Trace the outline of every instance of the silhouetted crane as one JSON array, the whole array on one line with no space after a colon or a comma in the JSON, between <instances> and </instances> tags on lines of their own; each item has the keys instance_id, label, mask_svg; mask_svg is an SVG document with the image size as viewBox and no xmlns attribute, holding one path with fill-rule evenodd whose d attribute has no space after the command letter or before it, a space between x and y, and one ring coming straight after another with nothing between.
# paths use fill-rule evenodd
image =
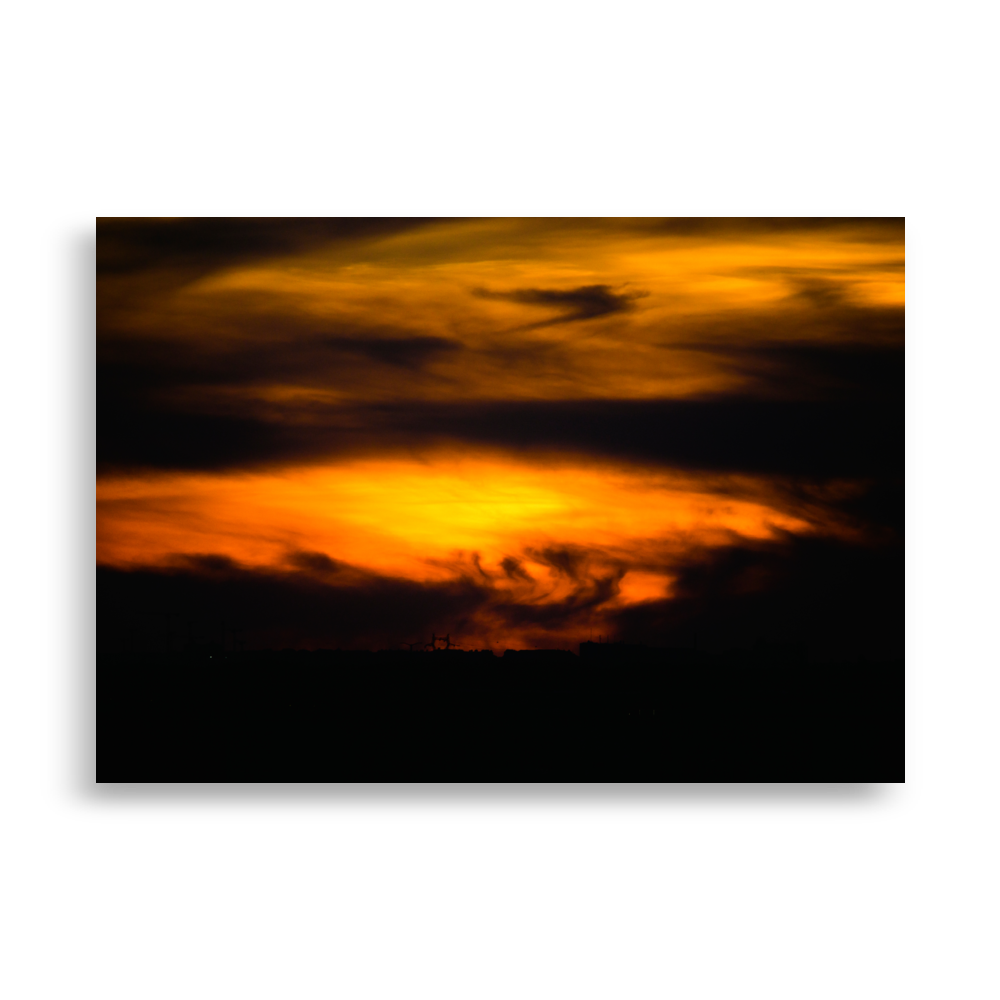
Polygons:
<instances>
[{"instance_id":1,"label":"silhouetted crane","mask_svg":"<svg viewBox=\"0 0 1000 1000\"><path fill-rule=\"evenodd\" d=\"M431 642L425 645L426 649L433 651L440 649L449 650L453 648L460 648L460 644L451 642L449 633L440 637L432 633L432 638ZM442 641L445 645L441 648L437 644Z\"/></svg>"}]
</instances>

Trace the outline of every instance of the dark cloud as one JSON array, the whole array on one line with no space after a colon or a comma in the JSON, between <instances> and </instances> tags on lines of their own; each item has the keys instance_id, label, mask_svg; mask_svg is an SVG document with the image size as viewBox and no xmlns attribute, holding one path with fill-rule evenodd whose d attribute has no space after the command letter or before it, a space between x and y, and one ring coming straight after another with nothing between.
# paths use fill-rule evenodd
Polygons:
<instances>
[{"instance_id":1,"label":"dark cloud","mask_svg":"<svg viewBox=\"0 0 1000 1000\"><path fill-rule=\"evenodd\" d=\"M287 571L244 569L221 557L201 557L170 568L98 569L99 644L104 650L126 648L130 642L155 646L171 628L175 648L200 635L218 636L223 628L247 642L250 648L279 648L301 646L313 648L398 648L400 643L429 636L431 631L461 628L488 600L489 590L466 576L441 584L423 584L371 573L350 566L341 584L319 554L299 554Z\"/></svg>"},{"instance_id":2,"label":"dark cloud","mask_svg":"<svg viewBox=\"0 0 1000 1000\"><path fill-rule=\"evenodd\" d=\"M162 219L99 218L98 223L98 275L128 274L150 269L177 269L193 275L259 259L300 252L337 242L355 243L367 239L395 234L426 225L435 220L418 218L186 218Z\"/></svg>"},{"instance_id":3,"label":"dark cloud","mask_svg":"<svg viewBox=\"0 0 1000 1000\"><path fill-rule=\"evenodd\" d=\"M140 468L196 469L201 470L231 468L242 465L248 466L317 454L322 451L321 442L314 437L250 417L204 416L195 414L173 413L134 404L102 394L98 408L98 436L97 457L99 474L106 474L116 470Z\"/></svg>"},{"instance_id":4,"label":"dark cloud","mask_svg":"<svg viewBox=\"0 0 1000 1000\"><path fill-rule=\"evenodd\" d=\"M269 405L261 400L228 396L224 390L266 388L274 384L328 390L345 387L355 391L366 383L377 386L388 371L406 375L421 372L436 359L461 351L461 344L436 336L407 336L405 331L379 330L383 336L360 337L356 332L279 340L229 342L105 339L98 350L98 413L100 465L137 465L202 468L272 461L287 444L290 458L327 451L321 442L328 441L330 454L342 449L344 442L336 425L356 428L365 418L363 405L354 416L344 411L318 411L310 404Z\"/></svg>"},{"instance_id":5,"label":"dark cloud","mask_svg":"<svg viewBox=\"0 0 1000 1000\"><path fill-rule=\"evenodd\" d=\"M238 565L231 557L215 554L188 554L177 554L173 559L173 566L182 570L187 570L211 576L228 575L238 570Z\"/></svg>"},{"instance_id":6,"label":"dark cloud","mask_svg":"<svg viewBox=\"0 0 1000 1000\"><path fill-rule=\"evenodd\" d=\"M506 576L510 579L525 582L532 582L533 578L523 567L520 560L512 556L507 556L501 562L501 566Z\"/></svg>"},{"instance_id":7,"label":"dark cloud","mask_svg":"<svg viewBox=\"0 0 1000 1000\"><path fill-rule=\"evenodd\" d=\"M813 307L826 310L842 308L847 300L847 288L843 282L813 277L799 279L797 283L798 287L795 295Z\"/></svg>"},{"instance_id":8,"label":"dark cloud","mask_svg":"<svg viewBox=\"0 0 1000 1000\"><path fill-rule=\"evenodd\" d=\"M578 547L562 546L555 546L532 550L532 555L535 560L554 569L563 576L573 580L578 580L587 559L587 552Z\"/></svg>"},{"instance_id":9,"label":"dark cloud","mask_svg":"<svg viewBox=\"0 0 1000 1000\"><path fill-rule=\"evenodd\" d=\"M358 355L379 362L413 371L421 370L432 360L444 354L456 352L463 349L463 345L456 341L434 336L416 336L395 339L381 338L328 338L322 345L335 351Z\"/></svg>"},{"instance_id":10,"label":"dark cloud","mask_svg":"<svg viewBox=\"0 0 1000 1000\"><path fill-rule=\"evenodd\" d=\"M279 384L333 387L384 374L383 365L417 372L437 358L463 350L463 345L454 340L388 325L364 327L324 322L295 316L247 316L238 324L237 336L178 339L150 336L141 339L107 333L99 339L98 360L102 394L126 390L134 397L150 391L201 386L232 387Z\"/></svg>"},{"instance_id":11,"label":"dark cloud","mask_svg":"<svg viewBox=\"0 0 1000 1000\"><path fill-rule=\"evenodd\" d=\"M721 649L763 642L804 644L815 659L901 659L904 651L904 568L900 541L882 545L848 544L831 538L790 536L777 542L746 543L693 555L677 567L675 594L670 600L646 602L621 609L611 616L614 630L627 640L655 645L698 645L704 649Z\"/></svg>"},{"instance_id":12,"label":"dark cloud","mask_svg":"<svg viewBox=\"0 0 1000 1000\"><path fill-rule=\"evenodd\" d=\"M474 294L481 298L509 301L522 304L544 306L557 309L562 314L556 319L530 324L530 328L590 319L622 312L631 308L635 300L648 294L640 291L615 291L609 285L598 284L570 289L516 289L508 291L496 291L485 289L474 289Z\"/></svg>"},{"instance_id":13,"label":"dark cloud","mask_svg":"<svg viewBox=\"0 0 1000 1000\"><path fill-rule=\"evenodd\" d=\"M494 595L487 608L491 616L506 626L521 629L527 628L544 641L546 633L557 636L565 644L564 634L575 631L580 638L585 636L591 614L602 611L604 605L618 596L620 582L626 571L623 567L615 571L580 579L570 594L560 600L505 600Z\"/></svg>"},{"instance_id":14,"label":"dark cloud","mask_svg":"<svg viewBox=\"0 0 1000 1000\"><path fill-rule=\"evenodd\" d=\"M905 385L905 354L902 346L854 341L845 342L775 342L758 345L735 344L695 347L691 348L715 355L718 364L743 376L749 389L766 399L806 399L844 403L865 402L902 407Z\"/></svg>"},{"instance_id":15,"label":"dark cloud","mask_svg":"<svg viewBox=\"0 0 1000 1000\"><path fill-rule=\"evenodd\" d=\"M866 402L776 401L729 397L698 401L656 400L536 402L429 407L413 415L428 435L448 433L454 439L520 450L557 451L646 462L691 469L759 473L845 476L879 473L902 466L903 415L897 406Z\"/></svg>"},{"instance_id":16,"label":"dark cloud","mask_svg":"<svg viewBox=\"0 0 1000 1000\"><path fill-rule=\"evenodd\" d=\"M247 416L207 416L128 406L115 411L113 399L101 397L98 460L103 471L125 468L221 469L311 460L344 455L415 450L445 443L482 445L520 451L563 452L697 470L836 477L882 475L903 468L904 414L897 401L861 397L853 401L773 400L734 397L700 400L606 400L384 405L311 408L306 419L286 423Z\"/></svg>"},{"instance_id":17,"label":"dark cloud","mask_svg":"<svg viewBox=\"0 0 1000 1000\"><path fill-rule=\"evenodd\" d=\"M298 551L290 554L287 561L291 567L320 575L337 574L341 573L347 568L347 564L333 559L321 552Z\"/></svg>"}]
</instances>

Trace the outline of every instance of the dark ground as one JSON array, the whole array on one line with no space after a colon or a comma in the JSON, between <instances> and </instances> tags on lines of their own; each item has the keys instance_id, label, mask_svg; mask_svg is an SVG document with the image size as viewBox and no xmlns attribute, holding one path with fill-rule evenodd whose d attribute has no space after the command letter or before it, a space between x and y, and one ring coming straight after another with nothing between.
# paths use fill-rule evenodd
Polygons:
<instances>
[{"instance_id":1,"label":"dark ground","mask_svg":"<svg viewBox=\"0 0 1000 1000\"><path fill-rule=\"evenodd\" d=\"M490 652L382 653L336 652L227 653L220 651L104 655L98 662L98 782L503 781L670 781L895 782L904 780L903 663L805 664L792 648L771 647L724 656L584 643L580 654L533 651L494 657Z\"/></svg>"}]
</instances>

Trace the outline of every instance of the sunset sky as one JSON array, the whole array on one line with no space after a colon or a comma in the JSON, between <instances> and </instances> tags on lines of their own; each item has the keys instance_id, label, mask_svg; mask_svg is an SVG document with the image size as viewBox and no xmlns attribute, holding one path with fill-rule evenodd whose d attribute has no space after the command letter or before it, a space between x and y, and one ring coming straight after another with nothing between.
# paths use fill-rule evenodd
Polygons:
<instances>
[{"instance_id":1,"label":"sunset sky","mask_svg":"<svg viewBox=\"0 0 1000 1000\"><path fill-rule=\"evenodd\" d=\"M571 647L594 634L663 645L743 646L758 640L805 642L818 657L902 655L904 229L898 219L201 219L98 220L98 498L99 630L108 644L142 615L224 621L250 647L386 648L448 632L467 648Z\"/></svg>"}]
</instances>

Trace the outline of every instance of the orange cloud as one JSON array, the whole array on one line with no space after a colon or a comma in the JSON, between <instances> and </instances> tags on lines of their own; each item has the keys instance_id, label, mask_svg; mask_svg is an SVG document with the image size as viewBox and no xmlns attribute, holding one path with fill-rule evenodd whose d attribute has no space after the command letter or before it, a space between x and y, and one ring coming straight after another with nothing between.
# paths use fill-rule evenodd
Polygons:
<instances>
[{"instance_id":1,"label":"orange cloud","mask_svg":"<svg viewBox=\"0 0 1000 1000\"><path fill-rule=\"evenodd\" d=\"M897 310L903 303L903 245L872 238L871 226L861 223L834 228L678 235L655 220L447 220L402 232L231 265L131 305L126 299L105 309L106 329L120 328L134 344L163 337L208 359L263 349L269 344L334 347L342 352L338 365L284 374L267 364L236 391L248 402L270 395L289 399L305 382L328 401L632 398L677 398L736 390L745 382L714 355L689 351L691 340L760 347L770 342L816 342L831 338L829 309ZM596 288L628 308L579 309L559 299ZM422 337L455 348L422 354L417 378L406 345ZM182 397L187 404L209 405L216 385L200 381ZM871 342L871 333L850 323L837 326L836 341ZM360 339L386 350L356 349ZM394 344L404 353L389 362Z\"/></svg>"},{"instance_id":2,"label":"orange cloud","mask_svg":"<svg viewBox=\"0 0 1000 1000\"><path fill-rule=\"evenodd\" d=\"M416 581L442 581L464 573L487 578L517 601L560 601L579 586L580 577L614 576L618 604L667 596L672 578L663 567L663 553L730 544L737 539L771 539L784 532L814 531L812 522L765 499L766 484L745 480L700 478L627 466L585 465L557 459L528 461L499 453L439 452L419 459L375 458L261 473L201 474L162 474L102 479L98 489L98 560L112 566L169 564L179 556L212 553L251 567L282 567L295 552L316 552L366 570Z\"/></svg>"}]
</instances>

